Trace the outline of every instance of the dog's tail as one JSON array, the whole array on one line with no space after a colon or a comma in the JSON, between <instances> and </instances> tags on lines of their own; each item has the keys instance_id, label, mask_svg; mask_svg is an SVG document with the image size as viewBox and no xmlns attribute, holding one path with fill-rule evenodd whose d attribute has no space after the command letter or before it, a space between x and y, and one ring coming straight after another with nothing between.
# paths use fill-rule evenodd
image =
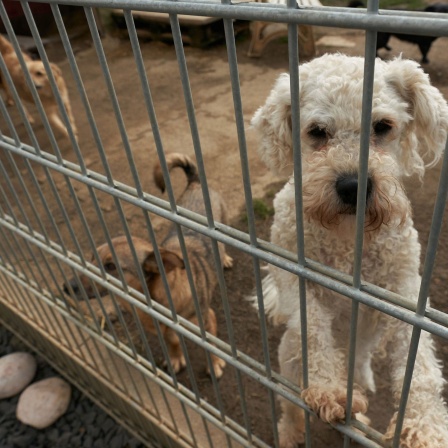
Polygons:
<instances>
[{"instance_id":1,"label":"dog's tail","mask_svg":"<svg viewBox=\"0 0 448 448\"><path fill-rule=\"evenodd\" d=\"M3 55L8 54L14 52L14 49L11 43L2 35L0 35L0 53Z\"/></svg>"},{"instance_id":2,"label":"dog's tail","mask_svg":"<svg viewBox=\"0 0 448 448\"><path fill-rule=\"evenodd\" d=\"M271 321L275 325L286 323L289 317L281 313L280 298L278 289L275 281L272 275L270 273L262 279L263 305L265 314ZM252 296L247 297L247 300L251 302L252 306L256 309L259 310L258 298L255 291Z\"/></svg>"},{"instance_id":3,"label":"dog's tail","mask_svg":"<svg viewBox=\"0 0 448 448\"><path fill-rule=\"evenodd\" d=\"M178 153L171 153L166 155L166 159L167 165L169 172L173 168L179 167L183 169L186 175L188 184L189 185L193 183L200 183L197 167L194 161L188 156L184 154ZM159 189L163 192L165 191L165 183L160 163L158 161L154 168L153 174L154 180Z\"/></svg>"}]
</instances>

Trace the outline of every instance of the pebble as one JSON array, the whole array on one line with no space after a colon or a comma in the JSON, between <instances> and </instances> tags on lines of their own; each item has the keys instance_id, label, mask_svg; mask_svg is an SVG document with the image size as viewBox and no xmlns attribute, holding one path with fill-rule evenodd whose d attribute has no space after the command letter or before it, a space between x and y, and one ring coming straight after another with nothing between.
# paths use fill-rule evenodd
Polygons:
<instances>
[{"instance_id":1,"label":"pebble","mask_svg":"<svg viewBox=\"0 0 448 448\"><path fill-rule=\"evenodd\" d=\"M108 440L112 435L127 434L122 447L131 448L141 448L145 447L140 441L124 430L117 424L106 434L97 423L99 421L103 423L109 420L109 416L73 386L70 404L66 413L50 427L38 430L24 424L16 419L16 411L19 395L0 400L0 448L15 448L19 447L30 448L93 448L96 442L95 448L110 448ZM27 347L17 345L15 337L0 324L0 357L7 354L22 351L26 351ZM38 364L35 381L50 377L57 376L57 372L39 357L36 357ZM80 446L72 444L71 439L76 438L85 427ZM89 424L85 422L87 416L90 422L92 413L95 417L94 422ZM57 440L53 440L56 434L53 429L57 429L59 436ZM154 448L161 446L157 444ZM18 440L22 445L17 444Z\"/></svg>"},{"instance_id":2,"label":"pebble","mask_svg":"<svg viewBox=\"0 0 448 448\"><path fill-rule=\"evenodd\" d=\"M71 387L67 382L57 377L51 377L34 383L26 388L21 395L18 402L16 413L17 419L23 423L38 429L46 428L52 424L65 413L70 403L71 393Z\"/></svg>"},{"instance_id":3,"label":"pebble","mask_svg":"<svg viewBox=\"0 0 448 448\"><path fill-rule=\"evenodd\" d=\"M0 357L0 399L8 398L18 394L29 384L34 377L36 373L37 364L35 359L31 354L24 352L16 352Z\"/></svg>"}]
</instances>

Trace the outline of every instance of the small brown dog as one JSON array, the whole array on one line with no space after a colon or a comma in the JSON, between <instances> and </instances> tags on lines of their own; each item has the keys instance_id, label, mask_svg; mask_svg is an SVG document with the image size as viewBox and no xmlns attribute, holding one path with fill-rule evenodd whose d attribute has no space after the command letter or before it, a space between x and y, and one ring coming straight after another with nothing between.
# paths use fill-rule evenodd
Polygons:
<instances>
[{"instance_id":1,"label":"small brown dog","mask_svg":"<svg viewBox=\"0 0 448 448\"><path fill-rule=\"evenodd\" d=\"M58 114L58 106L52 91L51 87L43 62L38 60L33 60L26 54L22 53L24 59L31 77L39 95L42 105L49 121L61 134L68 137L67 129ZM24 74L15 51L10 42L4 37L0 35L0 50L7 68L20 98L24 101L34 104L34 100L26 82ZM59 67L55 64L51 62L50 66L63 102L73 130L74 135L78 140L78 133L73 115L66 85ZM4 88L6 92L6 101L8 105L12 105L13 101L9 87L0 74L0 87ZM30 123L34 123L34 120L25 107L23 106L28 119Z\"/></svg>"},{"instance_id":2,"label":"small brown dog","mask_svg":"<svg viewBox=\"0 0 448 448\"><path fill-rule=\"evenodd\" d=\"M217 283L215 268L210 261L212 257L211 239L189 229L184 229L183 233L203 321L207 331L213 335L217 336L217 323L215 314L210 305L213 293ZM172 224L167 235L159 248L176 313L196 324L198 320L175 226ZM188 186L178 201L178 205L205 216L204 203L196 165L187 155L173 153L166 156L168 168L181 167L187 176ZM153 247L150 243L134 236L132 241L152 299L169 308L162 277L157 265ZM128 285L140 291L143 290L127 239L123 236L111 239L124 277ZM170 361L175 372L186 366L186 362L181 350L179 338L174 330L161 324L160 326L168 346ZM65 284L64 291L69 294L71 289L76 298L83 298L83 289L89 298L95 297L94 289L91 281L86 276L80 275L81 287L74 278L70 283L70 288ZM97 248L98 256L106 272L115 277L119 277L118 270L108 244L103 244ZM214 219L222 223L226 223L226 211L223 201L217 192L210 190ZM155 334L154 321L147 313L137 310L139 317L146 331ZM214 372L218 379L222 376L225 361L211 354ZM164 192L165 185L160 166L158 163L154 170L154 178L158 187ZM219 245L220 257L224 268L230 268L234 262L225 252L224 245ZM100 295L106 295L109 290L97 284L97 289ZM128 311L131 307L127 301L122 300L121 305ZM91 260L96 265L96 258Z\"/></svg>"}]
</instances>

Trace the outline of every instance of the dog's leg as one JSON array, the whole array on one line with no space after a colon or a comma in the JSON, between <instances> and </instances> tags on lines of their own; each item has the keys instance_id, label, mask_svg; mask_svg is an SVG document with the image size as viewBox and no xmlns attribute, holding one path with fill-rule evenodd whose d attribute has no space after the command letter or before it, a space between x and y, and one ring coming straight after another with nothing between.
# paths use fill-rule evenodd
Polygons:
<instances>
[{"instance_id":1,"label":"dog's leg","mask_svg":"<svg viewBox=\"0 0 448 448\"><path fill-rule=\"evenodd\" d=\"M221 262L224 268L228 269L232 268L233 264L233 259L226 253L226 249L224 244L220 243L218 245Z\"/></svg>"},{"instance_id":2,"label":"dog's leg","mask_svg":"<svg viewBox=\"0 0 448 448\"><path fill-rule=\"evenodd\" d=\"M294 448L299 444L304 442L305 425L304 410L295 405L285 398L280 397L280 401L282 412L282 416L278 424L280 448ZM302 386L301 363L301 343L299 334L292 330L287 330L283 336L279 348L279 361L281 374L292 382Z\"/></svg>"},{"instance_id":3,"label":"dog's leg","mask_svg":"<svg viewBox=\"0 0 448 448\"><path fill-rule=\"evenodd\" d=\"M8 87L5 85L6 98L6 102L8 106L13 106L14 104L14 102L11 94Z\"/></svg>"},{"instance_id":4,"label":"dog's leg","mask_svg":"<svg viewBox=\"0 0 448 448\"><path fill-rule=\"evenodd\" d=\"M446 406L441 395L445 382L442 375L440 362L436 359L432 337L427 333L422 331L412 380L400 442L400 448L444 448L448 446L448 414ZM390 348L391 372L393 393L397 407L399 402L405 370L411 330L405 322L392 322L397 336L393 341ZM395 413L385 435L386 440L393 439L396 423L397 413Z\"/></svg>"},{"instance_id":5,"label":"dog's leg","mask_svg":"<svg viewBox=\"0 0 448 448\"><path fill-rule=\"evenodd\" d=\"M22 107L27 119L30 124L34 124L35 122L34 118L31 115L28 110L23 101L21 101L21 103ZM10 105L14 105L14 103L12 99L12 97L10 97L8 101L9 106Z\"/></svg>"},{"instance_id":6,"label":"dog's leg","mask_svg":"<svg viewBox=\"0 0 448 448\"><path fill-rule=\"evenodd\" d=\"M76 141L78 141L78 132L74 117L72 111L70 101L67 94L64 95L62 95L63 102L68 116L71 124L72 130L75 136Z\"/></svg>"},{"instance_id":7,"label":"dog's leg","mask_svg":"<svg viewBox=\"0 0 448 448\"><path fill-rule=\"evenodd\" d=\"M14 105L14 101L11 93L8 86L6 84L2 87L4 87L6 95L6 100L5 98L6 103L9 107ZM21 104L23 108L23 110L30 124L34 124L34 119L30 114L27 109L23 101L21 101Z\"/></svg>"},{"instance_id":8,"label":"dog's leg","mask_svg":"<svg viewBox=\"0 0 448 448\"><path fill-rule=\"evenodd\" d=\"M167 328L164 337L168 345L168 349L170 361L174 372L177 373L182 369L186 367L186 361L181 348L179 338L175 331L170 328Z\"/></svg>"},{"instance_id":9,"label":"dog's leg","mask_svg":"<svg viewBox=\"0 0 448 448\"><path fill-rule=\"evenodd\" d=\"M57 112L57 107L53 106L51 107L47 107L46 110L47 116L49 121L54 127L56 129L63 135L67 138L69 138L68 132L65 125L64 124L60 118Z\"/></svg>"},{"instance_id":10,"label":"dog's leg","mask_svg":"<svg viewBox=\"0 0 448 448\"><path fill-rule=\"evenodd\" d=\"M217 379L221 378L223 371L224 367L226 366L226 362L222 359L212 354L211 353L211 358L215 375ZM217 323L216 316L213 310L209 307L208 314L208 318L206 328L206 330L214 336L217 336ZM210 374L209 368L207 366L207 373Z\"/></svg>"},{"instance_id":11,"label":"dog's leg","mask_svg":"<svg viewBox=\"0 0 448 448\"><path fill-rule=\"evenodd\" d=\"M422 55L421 64L428 64L429 62L427 55L430 49L432 42L425 41L423 42L419 42L418 45Z\"/></svg>"},{"instance_id":12,"label":"dog's leg","mask_svg":"<svg viewBox=\"0 0 448 448\"><path fill-rule=\"evenodd\" d=\"M346 380L347 376L345 368L346 362L344 351L335 347L332 331L332 322L335 317L330 309L321 305L311 289L307 289L308 317L308 342L309 360L308 365L310 374L309 387L302 392L302 397L311 409L325 422L335 422L345 418L345 410L347 398L346 387ZM359 413L366 414L368 401L361 389L355 387L353 392L352 407L353 414Z\"/></svg>"},{"instance_id":13,"label":"dog's leg","mask_svg":"<svg viewBox=\"0 0 448 448\"><path fill-rule=\"evenodd\" d=\"M370 390L372 393L376 391L375 381L371 363L374 352L377 348L381 339L384 334L383 327L380 323L380 313L362 305L360 308L357 337L355 367L355 382L366 390Z\"/></svg>"}]
</instances>

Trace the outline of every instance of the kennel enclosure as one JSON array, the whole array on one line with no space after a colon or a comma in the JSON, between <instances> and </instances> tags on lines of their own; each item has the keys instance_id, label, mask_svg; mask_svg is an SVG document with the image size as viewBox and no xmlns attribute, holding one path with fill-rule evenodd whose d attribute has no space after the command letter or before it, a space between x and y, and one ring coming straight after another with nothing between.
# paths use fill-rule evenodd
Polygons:
<instances>
[{"instance_id":1,"label":"kennel enclosure","mask_svg":"<svg viewBox=\"0 0 448 448\"><path fill-rule=\"evenodd\" d=\"M236 337L244 322L236 319L232 287L219 258L218 242L226 244L236 254L245 254L245 263L232 269L248 271L261 304L263 267L267 263L297 274L303 283L310 280L347 297L353 302L348 389L350 397L353 391L354 350L358 307L363 304L406 322L414 327L400 409L403 417L421 330L447 339L448 315L426 304L435 263L448 188L448 164L445 153L425 257L420 295L417 305L405 297L361 281L362 232L358 232L353 277L304 257L302 225L299 134L293 124L298 246L286 251L259 237L254 210L252 158L248 140L248 115L241 90L242 66L234 30L235 21L277 22L288 28L287 69L291 75L292 114L299 123L298 66L302 60L298 26L365 29L365 73L363 107L364 125L361 142L360 186L366 184L367 163L376 33L382 31L448 36L447 19L434 14L378 10L378 1L368 1L367 10L316 6L301 7L289 0L286 5L252 2L83 0L77 1L47 1L62 46L64 68L80 137L77 141L50 67L50 60L28 1L19 1L45 69L69 138L65 139L52 129L19 49L19 43L3 2L0 6L0 16L21 65L36 106L30 110L40 127L30 123L2 56L0 60L1 81L8 85L16 106L8 108L4 99L0 100L1 115L0 322L24 340L65 376L147 445L178 446L278 446L277 422L279 414L276 397L280 395L306 410L299 388L282 377L275 366L276 344L272 340L272 330L261 309L258 332ZM189 259L182 229L190 229L211 238L213 249L212 263L218 275L219 338L206 333L202 322L197 326L177 315L172 304L167 309L151 299L148 291L140 292L129 286L121 269L116 279L96 265L98 244L108 243L114 257L111 239L119 233L130 241L136 231L157 247L167 221L175 222L185 259ZM208 185L213 183L208 151L214 129L207 126L205 107L195 108L202 82L191 70L178 15L218 18L223 21L226 52L222 82L233 105L227 112L235 127L229 141L238 157L239 169L236 173L246 219L241 227L214 222ZM164 154L176 146L176 126L186 129L192 141L185 144L196 158L207 215L203 217L176 205L179 175L169 174ZM134 23L133 10L166 14L173 40L172 55L177 65L178 84L160 87L152 72L163 77L163 67L155 67ZM104 17L100 11L121 10L126 24L126 41L133 66L112 63L121 50L103 36ZM333 426L343 437L338 446L347 446L351 438L366 447L384 446L381 432L353 419ZM179 336L188 367L181 377L169 368L168 353L160 325L172 328ZM64 292L64 285L81 275L109 290L109 296L76 301ZM77 6L88 34L91 58L87 63L75 37L68 28L68 19L61 12L65 6ZM204 378L195 367L196 356L210 361L211 352L227 362L224 375L233 381ZM167 196L162 196L150 183L153 161L159 160L167 183ZM260 394L269 425L261 431L254 423L259 412L253 402ZM153 318L156 336L147 336L135 310L141 310ZM183 103L170 119L160 121L161 110ZM248 354L245 343L250 337L257 340L258 355ZM125 313L120 305L123 300L133 305L133 313ZM311 446L313 427L307 424L307 446ZM302 309L306 328L306 299L297 302ZM134 123L133 115L144 115L144 125ZM102 112L96 102L100 96L108 105ZM203 91L207 89L207 70L201 65L204 75ZM163 52L159 51L156 61L163 66ZM130 80L119 84L120 71ZM96 72L87 71L93 63Z\"/></svg>"}]
</instances>

